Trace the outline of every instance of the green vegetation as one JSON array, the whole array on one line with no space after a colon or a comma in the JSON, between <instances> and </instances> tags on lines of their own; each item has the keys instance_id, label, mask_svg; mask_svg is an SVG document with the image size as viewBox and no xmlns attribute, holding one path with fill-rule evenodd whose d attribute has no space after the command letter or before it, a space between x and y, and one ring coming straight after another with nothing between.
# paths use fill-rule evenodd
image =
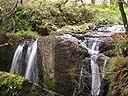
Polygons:
<instances>
[{"instance_id":1,"label":"green vegetation","mask_svg":"<svg viewBox=\"0 0 128 96\"><path fill-rule=\"evenodd\" d=\"M113 5L108 6L104 5L95 5L91 6L87 5L82 5L76 4L72 2L68 2L64 4L63 0L56 2L50 2L42 0L31 0L28 2L26 1L25 0L23 5L19 5L19 3L17 7L15 10L15 15L11 15L10 17L6 16L5 17L1 17L1 21L0 28L2 29L1 32L8 32L14 31L13 29L15 28L15 32L20 32L24 34L25 33L20 31L27 31L25 32L31 31L35 32L41 35L58 34L62 34L68 32L83 33L87 31L85 30L91 29L95 29L93 28L98 27L103 25L107 25L118 24L122 23L120 14L118 8ZM5 13L4 12L3 10L9 10L11 9L11 5L9 8L4 7L1 7L1 12ZM6 4L14 5L14 1L13 4L9 2L9 3ZM10 25L15 25L7 28L7 24L8 26ZM126 6L126 11L127 13L128 9ZM2 2L1 5L2 6ZM7 19L7 23L6 21ZM15 24L14 22L15 20Z\"/></svg>"},{"instance_id":2,"label":"green vegetation","mask_svg":"<svg viewBox=\"0 0 128 96\"><path fill-rule=\"evenodd\" d=\"M24 81L25 81L23 77L15 76L15 75L4 72L0 72L0 83L1 81L0 86L0 95L3 96L19 96L20 95L20 91L22 91L22 89L23 85L22 85Z\"/></svg>"},{"instance_id":3,"label":"green vegetation","mask_svg":"<svg viewBox=\"0 0 128 96\"><path fill-rule=\"evenodd\" d=\"M15 34L16 38L19 39L32 38L33 38L35 37L39 35L37 33L30 30L24 31L25 30L21 31L20 31Z\"/></svg>"},{"instance_id":4,"label":"green vegetation","mask_svg":"<svg viewBox=\"0 0 128 96\"><path fill-rule=\"evenodd\" d=\"M52 77L45 73L43 77L44 79L43 84L45 87L46 88L50 90L51 90L55 91L56 87L56 81L54 77Z\"/></svg>"},{"instance_id":5,"label":"green vegetation","mask_svg":"<svg viewBox=\"0 0 128 96\"><path fill-rule=\"evenodd\" d=\"M57 29L63 28L65 26L73 26L75 28L74 26L78 26L82 24L82 25L87 22L91 21L92 17L92 13L87 10L86 7L82 6L83 7L75 6L63 6L61 9L57 6L59 5L55 3L45 2L47 1L36 0L38 1L33 1L31 4L30 2L25 4L17 9L16 18L17 31L18 30L27 30L29 29L38 33L41 35L47 35L51 32L53 31L57 31ZM81 30L80 27L79 29ZM71 31L73 30L68 30ZM73 31L75 31L74 29Z\"/></svg>"},{"instance_id":6,"label":"green vegetation","mask_svg":"<svg viewBox=\"0 0 128 96\"><path fill-rule=\"evenodd\" d=\"M109 72L108 76L109 82L110 80L109 89L110 87L109 92L109 96L127 96L128 94L128 85L127 87L128 83L128 40L127 35L123 36L119 35L121 36L117 36L120 38L117 38L117 44L115 48L116 57L113 57L110 62L108 66L108 67L107 71Z\"/></svg>"},{"instance_id":7,"label":"green vegetation","mask_svg":"<svg viewBox=\"0 0 128 96\"><path fill-rule=\"evenodd\" d=\"M57 95L53 95L56 93L48 92L50 91L44 89L37 85L35 85L30 82L23 77L9 73L5 72L0 72L0 96L59 96Z\"/></svg>"},{"instance_id":8,"label":"green vegetation","mask_svg":"<svg viewBox=\"0 0 128 96\"><path fill-rule=\"evenodd\" d=\"M112 96L127 96L128 94L128 86L127 88L128 82L128 64L126 61L125 63L125 58L121 56L120 56L118 57L117 57L113 59L112 60L109 65L109 71L111 74L109 76L110 83L109 87L110 85L109 95Z\"/></svg>"},{"instance_id":9,"label":"green vegetation","mask_svg":"<svg viewBox=\"0 0 128 96\"><path fill-rule=\"evenodd\" d=\"M91 8L89 5L90 11L91 9L94 13L95 17L96 17L94 21L95 21L96 26L109 25L117 24L122 23L120 15L119 10L117 10L118 8L114 6L110 5L112 6L102 6L98 5L100 6L93 6L95 7L91 6Z\"/></svg>"},{"instance_id":10,"label":"green vegetation","mask_svg":"<svg viewBox=\"0 0 128 96\"><path fill-rule=\"evenodd\" d=\"M128 36L126 35L119 35L114 37L113 35L114 40L115 38L116 44L115 49L114 50L117 56L123 55L124 57L128 55L128 44L127 46L128 42Z\"/></svg>"},{"instance_id":11,"label":"green vegetation","mask_svg":"<svg viewBox=\"0 0 128 96\"><path fill-rule=\"evenodd\" d=\"M100 5L84 5L76 4L72 2L66 2L65 4L63 0L59 0L58 2L49 2L46 0L36 0L24 1L23 5L18 3L16 7L15 4L14 0L2 0L3 2L0 1L0 33L5 33L9 32L13 34L7 42L9 41L9 45L5 47L9 51L6 51L8 55L12 53L9 53L10 50L14 49L13 43L27 38L34 38L40 35L42 36L49 35L60 35L66 33L73 32L77 34L84 33L88 31L86 30L92 29L92 30L98 27L103 26L107 26L115 24L123 24L120 13L116 4L114 5L109 5L107 6L106 4ZM128 65L127 61L128 61L126 57L128 56L128 36L124 36L116 37L112 36L114 40L115 38L116 44L115 50L111 50L110 53L115 55L114 56L116 57L113 58L108 66L108 72L112 73L108 76L108 78L110 82L110 96L127 96L128 94ZM0 96L27 96L25 92L30 92L29 87L31 87L31 83L26 80L22 77L21 77L7 73L0 72ZM73 90L70 85L59 86L59 82L56 81L55 78L50 77L47 73L46 75L45 73L44 78L43 86L51 90L62 93L65 93L66 96L70 94L68 92ZM9 62L12 61L6 62L6 59L11 57L6 57L6 55L2 53L0 60L0 70L5 71L9 71L10 66ZM128 16L128 6L125 6L125 11ZM87 91L86 94L88 94Z\"/></svg>"}]
</instances>

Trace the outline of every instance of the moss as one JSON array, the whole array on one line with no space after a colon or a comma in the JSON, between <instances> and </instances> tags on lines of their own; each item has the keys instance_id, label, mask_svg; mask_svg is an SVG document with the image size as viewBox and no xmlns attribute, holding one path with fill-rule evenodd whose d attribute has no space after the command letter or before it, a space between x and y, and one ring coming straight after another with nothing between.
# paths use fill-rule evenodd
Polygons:
<instances>
[{"instance_id":1,"label":"moss","mask_svg":"<svg viewBox=\"0 0 128 96\"><path fill-rule=\"evenodd\" d=\"M30 30L25 30L27 31L21 30L23 31L20 31L14 34L15 38L18 40L24 39L27 38L34 38L38 36L38 34L37 33Z\"/></svg>"},{"instance_id":2,"label":"moss","mask_svg":"<svg viewBox=\"0 0 128 96\"><path fill-rule=\"evenodd\" d=\"M44 80L43 84L45 88L56 92L65 96L69 96L73 94L72 93L74 89L73 83L72 85L70 81L69 83L71 84L66 83L66 84L61 82L61 85L59 80L58 82L55 77L51 76L46 73L44 75ZM67 77L62 77L67 79L69 78Z\"/></svg>"},{"instance_id":3,"label":"moss","mask_svg":"<svg viewBox=\"0 0 128 96\"><path fill-rule=\"evenodd\" d=\"M59 95L53 92L47 90L43 88L38 85L34 84L27 80L23 77L9 73L5 72L0 72L0 96L59 96Z\"/></svg>"},{"instance_id":4,"label":"moss","mask_svg":"<svg viewBox=\"0 0 128 96\"><path fill-rule=\"evenodd\" d=\"M20 94L19 93L22 88L22 83L24 82L24 78L22 77L21 77L11 74L4 72L0 72L0 95L3 96L19 96Z\"/></svg>"},{"instance_id":5,"label":"moss","mask_svg":"<svg viewBox=\"0 0 128 96\"><path fill-rule=\"evenodd\" d=\"M45 73L44 76L44 82L43 83L44 85L47 89L55 91L56 87L56 81L54 77L52 77L49 75Z\"/></svg>"}]
</instances>

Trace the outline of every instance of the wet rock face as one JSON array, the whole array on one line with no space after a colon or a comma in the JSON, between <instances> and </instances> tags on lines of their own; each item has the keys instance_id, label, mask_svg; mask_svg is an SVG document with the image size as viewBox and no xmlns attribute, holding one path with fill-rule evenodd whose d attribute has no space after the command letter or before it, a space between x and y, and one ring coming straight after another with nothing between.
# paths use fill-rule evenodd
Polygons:
<instances>
[{"instance_id":1,"label":"wet rock face","mask_svg":"<svg viewBox=\"0 0 128 96\"><path fill-rule=\"evenodd\" d=\"M83 60L87 54L87 50L84 49L80 47L80 46L69 41L64 41L57 37L49 36L45 37L40 38L38 43L39 49L41 55L42 63L41 61L43 68L44 66L44 72L50 76L50 77L54 78L56 88L54 90L59 93L64 94L66 96L70 96L72 93L74 89L73 86L73 81L78 79L80 72L81 64L83 64ZM44 79L46 79L45 77Z\"/></svg>"},{"instance_id":2,"label":"wet rock face","mask_svg":"<svg viewBox=\"0 0 128 96\"><path fill-rule=\"evenodd\" d=\"M13 56L14 48L14 46L10 45L5 45L5 42L6 44L9 40L11 36L11 34L9 33L5 34L0 34L0 70L3 71L9 71L10 69L11 64L11 60Z\"/></svg>"}]
</instances>

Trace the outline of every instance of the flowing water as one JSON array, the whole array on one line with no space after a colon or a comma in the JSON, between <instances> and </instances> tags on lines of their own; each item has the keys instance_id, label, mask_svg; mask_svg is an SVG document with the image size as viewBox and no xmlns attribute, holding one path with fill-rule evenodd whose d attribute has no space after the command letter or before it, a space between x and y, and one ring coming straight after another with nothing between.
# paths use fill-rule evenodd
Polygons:
<instances>
[{"instance_id":1,"label":"flowing water","mask_svg":"<svg viewBox=\"0 0 128 96\"><path fill-rule=\"evenodd\" d=\"M91 67L92 84L90 92L92 96L98 96L100 92L101 82L101 81L104 76L105 70L105 66L107 61L106 57L102 54L99 54L99 47L102 42L100 39L101 38L93 38L85 37L84 40L79 39L76 37L69 34L65 34L67 35L61 36L61 39L64 39L66 41L70 41L78 44L87 50L90 55L90 59L91 59L90 63ZM37 39L34 43L30 44L28 44L26 52L25 61L27 67L25 68L22 66L24 65L22 61L23 59L23 54L24 44L19 45L16 50L14 56L12 63L11 69L10 72L12 73L16 73L21 74L22 68L26 69L25 70L25 78L33 82L38 84L39 80L39 73L37 61ZM82 85L84 80L82 80L84 68L84 66L82 66L81 69L79 81L79 87L80 89ZM103 63L102 64L98 63L98 59L102 59L103 61Z\"/></svg>"},{"instance_id":2,"label":"flowing water","mask_svg":"<svg viewBox=\"0 0 128 96\"><path fill-rule=\"evenodd\" d=\"M14 55L11 68L10 71L11 73L15 73L21 75L25 75L25 78L33 82L33 83L37 83L38 84L39 79L38 76L39 71L38 73L37 58L37 39L35 42L31 43L32 42L25 44L24 43L19 45L16 50L14 54ZM27 49L28 50L24 51L26 46L24 45L27 45ZM25 52L25 56L24 54Z\"/></svg>"},{"instance_id":3,"label":"flowing water","mask_svg":"<svg viewBox=\"0 0 128 96\"><path fill-rule=\"evenodd\" d=\"M83 40L81 40L69 34L66 34L66 35L59 37L61 38L65 41L70 41L75 43L78 44L84 48L88 50L88 52L90 55L90 59L91 59L90 63L91 67L92 80L91 93L92 96L98 96L100 92L101 82L102 78L103 79L105 72L105 67L107 60L106 56L102 55L104 54L99 54L99 47L102 42L103 41L98 38L93 38L85 37L85 39ZM82 90L80 89L84 80L82 80L83 74L83 72L84 70L82 65L81 69L79 81L79 89ZM100 65L98 62L98 60L96 60L100 57L102 57L103 61L103 64Z\"/></svg>"},{"instance_id":4,"label":"flowing water","mask_svg":"<svg viewBox=\"0 0 128 96\"><path fill-rule=\"evenodd\" d=\"M37 40L33 44L32 47L29 48L29 46L27 52L28 53L26 57L28 58L28 61L27 64L29 64L27 65L27 69L26 69L25 78L35 83L38 83L38 68L37 68ZM31 53L31 54L30 53ZM30 55L29 55L30 54ZM27 60L26 60L27 61Z\"/></svg>"},{"instance_id":5,"label":"flowing water","mask_svg":"<svg viewBox=\"0 0 128 96\"><path fill-rule=\"evenodd\" d=\"M89 47L91 47L91 50L93 50L88 53L92 56L90 56L91 58L91 65L92 79L92 88L91 92L92 96L98 96L100 92L101 81L100 77L99 68L98 64L96 62L97 58L96 60L97 55L99 52L98 53L99 50L99 46L100 42L99 42L98 38L94 39L93 38L93 42L91 46L90 44ZM97 52L97 53L95 52L96 50Z\"/></svg>"},{"instance_id":6,"label":"flowing water","mask_svg":"<svg viewBox=\"0 0 128 96\"><path fill-rule=\"evenodd\" d=\"M20 44L17 48L15 52L13 57L12 64L10 71L12 73L20 74L22 70L22 62L21 64L22 60L22 56L23 50L24 45L22 44Z\"/></svg>"},{"instance_id":7,"label":"flowing water","mask_svg":"<svg viewBox=\"0 0 128 96\"><path fill-rule=\"evenodd\" d=\"M97 64L97 59L99 52L99 45L101 44L101 40L98 38L87 38L87 40L83 42L80 43L80 45L87 49L89 54L90 54L91 61L90 64L91 62L91 67L92 81L91 92L92 96L98 96L100 92L101 82L101 78L99 70L100 70L99 67L98 62Z\"/></svg>"}]
</instances>

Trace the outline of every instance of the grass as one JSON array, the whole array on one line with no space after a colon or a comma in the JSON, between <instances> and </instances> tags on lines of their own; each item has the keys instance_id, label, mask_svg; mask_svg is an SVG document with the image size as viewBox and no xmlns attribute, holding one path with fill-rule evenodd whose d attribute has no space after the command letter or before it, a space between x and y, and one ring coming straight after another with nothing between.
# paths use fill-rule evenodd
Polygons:
<instances>
[{"instance_id":1,"label":"grass","mask_svg":"<svg viewBox=\"0 0 128 96\"><path fill-rule=\"evenodd\" d=\"M110 83L109 86L110 87L109 92L109 96L128 96L128 85L127 87L128 81L128 64L126 61L125 63L125 58L121 56L117 56L119 57L116 57L113 59L111 61L108 68L109 72L110 72L112 73L108 75Z\"/></svg>"}]
</instances>

